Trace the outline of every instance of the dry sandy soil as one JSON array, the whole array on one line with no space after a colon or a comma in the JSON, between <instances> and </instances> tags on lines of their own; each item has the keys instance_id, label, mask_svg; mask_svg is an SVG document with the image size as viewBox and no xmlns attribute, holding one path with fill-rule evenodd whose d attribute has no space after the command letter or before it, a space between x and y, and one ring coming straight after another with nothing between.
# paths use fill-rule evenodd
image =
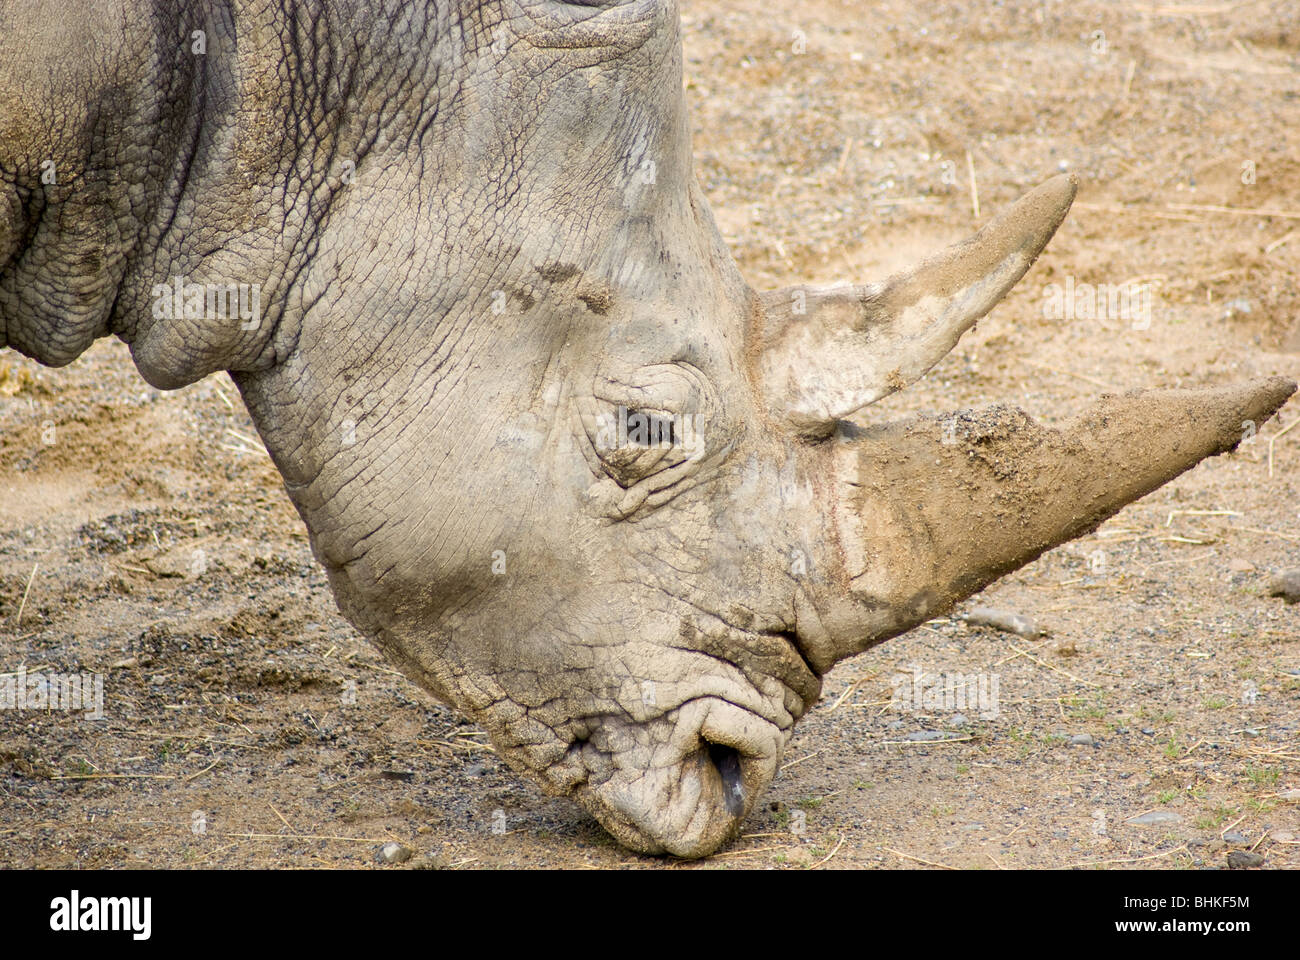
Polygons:
<instances>
[{"instance_id":1,"label":"dry sandy soil","mask_svg":"<svg viewBox=\"0 0 1300 960\"><path fill-rule=\"evenodd\" d=\"M1036 618L1051 634L1031 641L945 617L839 667L826 678L824 701L801 723L777 781L736 844L696 864L629 855L570 802L545 797L498 762L481 733L398 676L340 617L277 477L224 375L167 395L140 382L121 343L101 342L66 370L46 371L8 352L0 364L0 669L104 672L107 717L98 723L40 711L0 711L0 864L25 867L197 866L326 867L374 865L377 845L395 839L417 851L405 867L913 867L929 863L963 868L1221 866L1234 845L1263 855L1265 867L1300 866L1300 610L1266 594L1269 573L1300 566L1300 432L1280 435L1300 414L1295 401L1236 453L1209 462L1125 511L1091 537L1053 551L976 599ZM1300 12L1297 2L1118 4L1096 2L872 3L809 0L793 7L749 0L683 0L687 75L700 177L745 273L759 288L804 280L870 279L965 234L1047 175L1070 169L1082 178L1080 201L1044 257L1015 292L922 383L871 410L871 419L1012 401L1047 423L1065 419L1103 391L1212 384L1272 373L1300 377ZM998 716L891 710L891 678L915 664L928 675L959 672L998 676ZM1116 317L1050 320L1042 309L1046 284L1150 282L1156 295L1148 330ZM1146 826L1125 821L1156 810L1173 816ZM907 740L916 731L939 731L943 742Z\"/></svg>"}]
</instances>

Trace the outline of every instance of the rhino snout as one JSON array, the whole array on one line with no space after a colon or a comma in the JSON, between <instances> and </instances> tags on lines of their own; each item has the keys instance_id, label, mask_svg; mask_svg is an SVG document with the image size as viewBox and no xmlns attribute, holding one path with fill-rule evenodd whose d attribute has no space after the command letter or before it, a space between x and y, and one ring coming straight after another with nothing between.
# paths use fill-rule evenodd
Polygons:
<instances>
[{"instance_id":1,"label":"rhino snout","mask_svg":"<svg viewBox=\"0 0 1300 960\"><path fill-rule=\"evenodd\" d=\"M789 732L745 709L713 696L685 704L674 718L665 718L671 728L653 726L643 731L643 742L613 759L615 770L606 780L586 784L577 793L582 804L620 843L647 854L667 853L686 858L705 856L735 836L757 800L773 779Z\"/></svg>"}]
</instances>

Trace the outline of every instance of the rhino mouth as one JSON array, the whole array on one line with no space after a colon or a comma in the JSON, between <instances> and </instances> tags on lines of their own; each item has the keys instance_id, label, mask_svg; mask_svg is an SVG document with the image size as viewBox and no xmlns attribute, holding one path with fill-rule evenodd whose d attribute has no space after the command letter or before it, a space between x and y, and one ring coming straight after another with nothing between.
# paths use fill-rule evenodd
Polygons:
<instances>
[{"instance_id":1,"label":"rhino mouth","mask_svg":"<svg viewBox=\"0 0 1300 960\"><path fill-rule=\"evenodd\" d=\"M753 630L725 621L724 633L712 637L684 629L672 648L684 653L705 654L718 664L715 683L702 676L697 694L639 723L608 715L581 743L572 744L584 770L580 782L569 784L576 800L622 844L641 853L692 858L706 856L733 838L774 776L796 721L820 695L820 673L812 667L793 630Z\"/></svg>"},{"instance_id":2,"label":"rhino mouth","mask_svg":"<svg viewBox=\"0 0 1300 960\"><path fill-rule=\"evenodd\" d=\"M643 854L696 858L708 855L736 836L755 803L772 780L796 721L820 695L820 673L814 670L791 629L745 629L714 616L684 624L677 636L654 643L656 652L685 657L675 669L676 679L662 676L648 702L644 697L645 679L628 675L603 690L597 699L618 707L587 715L580 711L533 715L554 737L547 746L524 746L517 725L495 711L471 711L486 726L502 757L520 772L534 776L548 793L571 796L620 843Z\"/></svg>"},{"instance_id":3,"label":"rhino mouth","mask_svg":"<svg viewBox=\"0 0 1300 960\"><path fill-rule=\"evenodd\" d=\"M745 807L745 791L740 752L723 744L707 743L708 756L721 778L724 805L728 813L738 818L743 812Z\"/></svg>"},{"instance_id":4,"label":"rhino mouth","mask_svg":"<svg viewBox=\"0 0 1300 960\"><path fill-rule=\"evenodd\" d=\"M651 855L669 854L684 858L704 857L736 836L754 804L776 774L777 765L793 725L783 727L719 697L706 697L684 704L677 712L669 740L653 745L649 763L642 763L641 751L633 751L631 758L610 757L614 767L603 779L580 785L575 798L612 836L627 847Z\"/></svg>"}]
</instances>

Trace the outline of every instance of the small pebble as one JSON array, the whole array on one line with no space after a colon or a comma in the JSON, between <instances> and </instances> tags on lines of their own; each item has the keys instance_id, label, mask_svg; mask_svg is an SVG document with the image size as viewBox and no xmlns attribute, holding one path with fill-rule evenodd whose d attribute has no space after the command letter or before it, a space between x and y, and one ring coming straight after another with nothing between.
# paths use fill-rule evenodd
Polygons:
<instances>
[{"instance_id":1,"label":"small pebble","mask_svg":"<svg viewBox=\"0 0 1300 960\"><path fill-rule=\"evenodd\" d=\"M1141 733L1147 736L1154 736L1156 731L1152 728L1142 728Z\"/></svg>"},{"instance_id":2,"label":"small pebble","mask_svg":"<svg viewBox=\"0 0 1300 960\"><path fill-rule=\"evenodd\" d=\"M915 731L906 735L904 739L910 741L934 741L947 739L947 735L943 731L929 730L924 730L920 731Z\"/></svg>"},{"instance_id":3,"label":"small pebble","mask_svg":"<svg viewBox=\"0 0 1300 960\"><path fill-rule=\"evenodd\" d=\"M1253 571L1256 569L1253 564L1243 558L1233 558L1229 560L1228 568L1231 572L1238 573L1244 573Z\"/></svg>"},{"instance_id":4,"label":"small pebble","mask_svg":"<svg viewBox=\"0 0 1300 960\"><path fill-rule=\"evenodd\" d=\"M1125 820L1127 824L1143 826L1182 822L1182 818L1178 815L1169 811L1154 811Z\"/></svg>"},{"instance_id":5,"label":"small pebble","mask_svg":"<svg viewBox=\"0 0 1300 960\"><path fill-rule=\"evenodd\" d=\"M1227 866L1231 869L1246 869L1261 866L1264 862L1264 857L1259 854L1247 851L1235 850L1228 853L1227 858Z\"/></svg>"},{"instance_id":6,"label":"small pebble","mask_svg":"<svg viewBox=\"0 0 1300 960\"><path fill-rule=\"evenodd\" d=\"M1277 573L1270 580L1268 586L1268 596L1281 597L1288 603L1300 602L1300 568Z\"/></svg>"},{"instance_id":7,"label":"small pebble","mask_svg":"<svg viewBox=\"0 0 1300 960\"><path fill-rule=\"evenodd\" d=\"M1042 636L1043 632L1031 618L1020 614L988 607L974 607L963 617L968 624L978 626L988 626L1001 631L1032 639Z\"/></svg>"},{"instance_id":8,"label":"small pebble","mask_svg":"<svg viewBox=\"0 0 1300 960\"><path fill-rule=\"evenodd\" d=\"M382 864L395 864L402 863L410 859L413 854L413 850L397 842L391 841L382 845L377 852L376 859Z\"/></svg>"},{"instance_id":9,"label":"small pebble","mask_svg":"<svg viewBox=\"0 0 1300 960\"><path fill-rule=\"evenodd\" d=\"M1252 842L1241 833L1233 831L1226 833L1222 836L1222 840L1226 843L1233 846L1247 846Z\"/></svg>"},{"instance_id":10,"label":"small pebble","mask_svg":"<svg viewBox=\"0 0 1300 960\"><path fill-rule=\"evenodd\" d=\"M958 713L951 718L949 722L951 726L958 727L962 727L968 725L969 722L967 717L963 714Z\"/></svg>"},{"instance_id":11,"label":"small pebble","mask_svg":"<svg viewBox=\"0 0 1300 960\"><path fill-rule=\"evenodd\" d=\"M1077 734L1070 737L1069 743L1072 745L1087 746L1095 746L1096 742L1093 736L1089 734Z\"/></svg>"}]
</instances>

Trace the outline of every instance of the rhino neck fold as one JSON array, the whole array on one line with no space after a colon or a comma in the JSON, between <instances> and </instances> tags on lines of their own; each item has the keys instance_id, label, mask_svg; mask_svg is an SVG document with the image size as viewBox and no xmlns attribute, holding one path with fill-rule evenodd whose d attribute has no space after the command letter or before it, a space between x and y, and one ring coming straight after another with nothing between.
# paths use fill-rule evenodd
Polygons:
<instances>
[{"instance_id":1,"label":"rhino neck fold","mask_svg":"<svg viewBox=\"0 0 1300 960\"><path fill-rule=\"evenodd\" d=\"M339 0L272 5L239 1L209 6L174 25L195 76L189 145L181 151L165 214L160 217L152 255L127 279L119 299L125 308L120 330L146 379L160 387L179 387L217 370L248 372L268 369L289 355L299 339L304 314L323 292L308 285L307 274L332 223L346 231L354 194L373 204L376 185L393 179L421 135L440 115L438 79L448 56L429 17L436 9L390 1L382 10ZM205 288L234 286L257 291L257 316L159 316L156 290L171 282ZM405 39L393 43L389 28Z\"/></svg>"}]
</instances>

